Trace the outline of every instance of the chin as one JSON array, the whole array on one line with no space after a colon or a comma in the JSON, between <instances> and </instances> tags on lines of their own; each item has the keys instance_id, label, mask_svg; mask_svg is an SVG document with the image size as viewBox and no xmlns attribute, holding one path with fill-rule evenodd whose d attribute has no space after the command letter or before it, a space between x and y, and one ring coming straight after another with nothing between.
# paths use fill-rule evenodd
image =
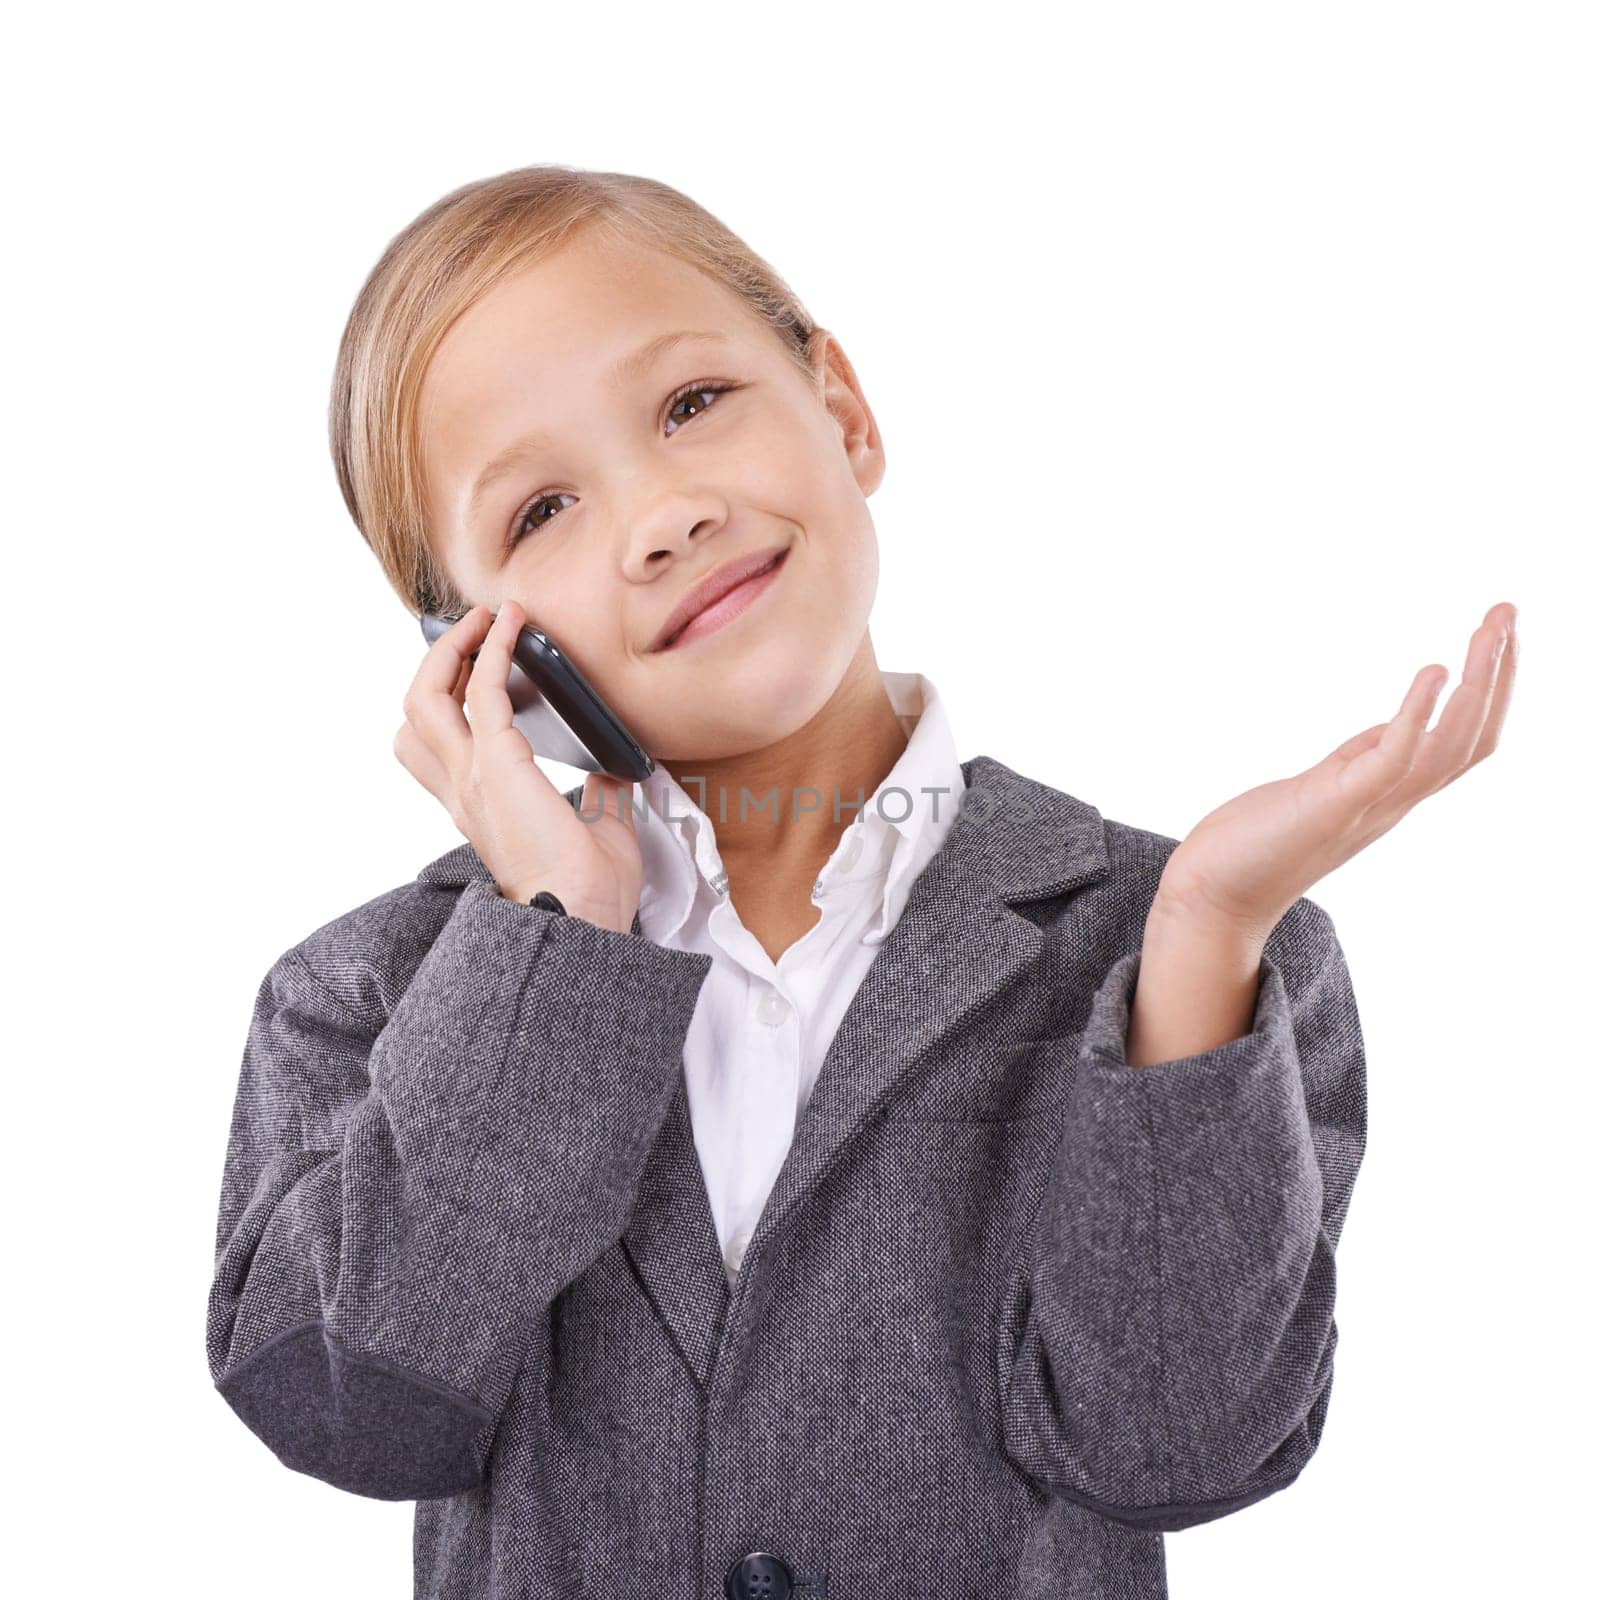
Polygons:
<instances>
[{"instance_id":1,"label":"chin","mask_svg":"<svg viewBox=\"0 0 1600 1600\"><path fill-rule=\"evenodd\" d=\"M773 744L804 726L827 701L836 686L817 674L814 662L781 657L766 662L741 659L731 668L719 661L715 675L708 674L705 692L691 708L680 701L669 710L671 729L658 748L649 746L656 759L680 760L689 759L715 760L736 757Z\"/></svg>"}]
</instances>

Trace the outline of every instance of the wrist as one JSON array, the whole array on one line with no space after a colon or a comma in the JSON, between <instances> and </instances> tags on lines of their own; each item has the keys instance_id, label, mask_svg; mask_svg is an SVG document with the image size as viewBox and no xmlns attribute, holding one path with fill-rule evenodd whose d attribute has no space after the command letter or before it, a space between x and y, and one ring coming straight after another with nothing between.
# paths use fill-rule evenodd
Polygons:
<instances>
[{"instance_id":1,"label":"wrist","mask_svg":"<svg viewBox=\"0 0 1600 1600\"><path fill-rule=\"evenodd\" d=\"M1190 1056L1243 1036L1249 1031L1258 997L1264 937L1254 926L1198 912L1181 904L1169 902L1153 906L1145 926L1125 1048L1127 1065L1141 1067Z\"/></svg>"},{"instance_id":2,"label":"wrist","mask_svg":"<svg viewBox=\"0 0 1600 1600\"><path fill-rule=\"evenodd\" d=\"M1181 972L1197 984L1257 971L1264 951L1264 939L1256 930L1235 923L1198 917L1181 909L1153 907L1146 922L1141 943L1141 976L1158 971Z\"/></svg>"},{"instance_id":3,"label":"wrist","mask_svg":"<svg viewBox=\"0 0 1600 1600\"><path fill-rule=\"evenodd\" d=\"M1187 945L1200 944L1236 953L1261 952L1268 935L1280 917L1219 907L1211 896L1162 880L1146 917L1145 942L1156 939Z\"/></svg>"},{"instance_id":4,"label":"wrist","mask_svg":"<svg viewBox=\"0 0 1600 1600\"><path fill-rule=\"evenodd\" d=\"M496 884L501 896L508 901L537 910L546 908L551 914L581 921L615 932L631 933L631 914L627 923L619 927L615 908L603 908L572 899L558 889L539 886L509 890ZM534 903L540 894L552 895L559 903L560 910L550 907L542 907Z\"/></svg>"}]
</instances>

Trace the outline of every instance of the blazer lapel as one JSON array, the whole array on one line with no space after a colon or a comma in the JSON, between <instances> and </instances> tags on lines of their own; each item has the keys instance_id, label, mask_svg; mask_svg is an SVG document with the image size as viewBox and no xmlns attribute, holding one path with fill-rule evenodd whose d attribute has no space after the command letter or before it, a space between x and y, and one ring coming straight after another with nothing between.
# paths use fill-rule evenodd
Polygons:
<instances>
[{"instance_id":1,"label":"blazer lapel","mask_svg":"<svg viewBox=\"0 0 1600 1600\"><path fill-rule=\"evenodd\" d=\"M1074 890L1105 877L1110 869L1099 810L980 755L961 764L970 789L943 845L919 875L899 921L878 951L825 1054L811 1099L752 1236L730 1295L730 1335L737 1338L759 1318L763 1262L773 1240L796 1221L805 1202L831 1170L843 1146L964 1021L1020 979L1038 959L1045 935L1012 905Z\"/></svg>"},{"instance_id":2,"label":"blazer lapel","mask_svg":"<svg viewBox=\"0 0 1600 1600\"><path fill-rule=\"evenodd\" d=\"M825 1054L813 1092L730 1291L696 1147L685 1082L681 1079L642 1177L638 1200L622 1241L643 1285L692 1370L706 1385L728 1320L742 1329L760 1312L754 1292L771 1243L794 1219L852 1135L966 1018L1007 989L1037 960L1044 939L1039 926L1012 906L1081 888L1109 874L1103 819L1094 807L980 754L961 764L969 789L942 846L916 879L900 919L879 949ZM447 884L490 875L468 842L423 868L420 881ZM582 784L565 793L576 806Z\"/></svg>"}]
</instances>

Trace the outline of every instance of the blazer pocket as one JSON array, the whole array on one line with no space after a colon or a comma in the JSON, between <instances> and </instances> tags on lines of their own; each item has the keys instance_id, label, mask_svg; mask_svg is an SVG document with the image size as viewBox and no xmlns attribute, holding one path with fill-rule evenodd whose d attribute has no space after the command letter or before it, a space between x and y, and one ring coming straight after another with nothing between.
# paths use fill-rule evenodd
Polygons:
<instances>
[{"instance_id":1,"label":"blazer pocket","mask_svg":"<svg viewBox=\"0 0 1600 1600\"><path fill-rule=\"evenodd\" d=\"M1024 1121L1060 1114L1070 1093L1084 1030L998 1045L988 1052L927 1062L904 1091L894 1096L884 1113L884 1121L895 1123L981 1124Z\"/></svg>"}]
</instances>

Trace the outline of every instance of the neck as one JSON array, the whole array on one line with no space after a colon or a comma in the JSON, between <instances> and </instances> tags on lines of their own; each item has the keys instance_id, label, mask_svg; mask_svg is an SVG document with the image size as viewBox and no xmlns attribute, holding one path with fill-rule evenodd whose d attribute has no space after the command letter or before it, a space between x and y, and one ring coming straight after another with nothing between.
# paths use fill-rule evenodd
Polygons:
<instances>
[{"instance_id":1,"label":"neck","mask_svg":"<svg viewBox=\"0 0 1600 1600\"><path fill-rule=\"evenodd\" d=\"M841 836L902 755L908 741L891 702L868 633L833 695L807 724L771 745L735 756L710 760L664 761L666 768L711 820L731 892L794 893L802 904Z\"/></svg>"}]
</instances>

